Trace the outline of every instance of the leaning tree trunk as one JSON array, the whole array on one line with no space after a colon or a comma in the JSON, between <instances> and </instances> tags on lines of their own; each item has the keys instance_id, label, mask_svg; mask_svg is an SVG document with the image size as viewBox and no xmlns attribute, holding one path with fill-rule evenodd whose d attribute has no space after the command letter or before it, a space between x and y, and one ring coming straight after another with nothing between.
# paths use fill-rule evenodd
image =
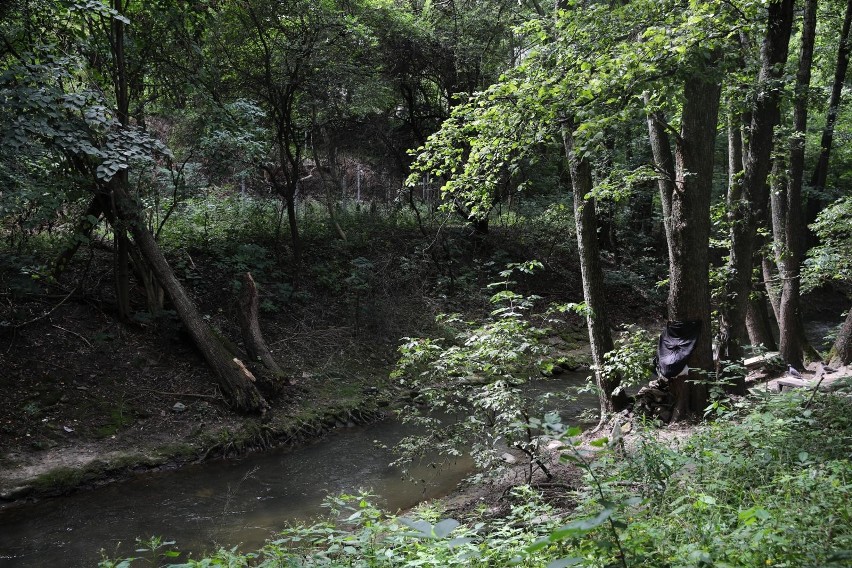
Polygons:
<instances>
[{"instance_id":1,"label":"leaning tree trunk","mask_svg":"<svg viewBox=\"0 0 852 568\"><path fill-rule=\"evenodd\" d=\"M169 265L152 235L143 222L138 208L124 192L122 186L113 186L113 192L118 206L117 210L121 218L126 224L142 256L164 289L181 320L188 330L195 344L216 375L220 388L227 402L238 410L248 412L265 412L269 406L257 389L255 383L255 378L240 360L232 356L216 337L199 313Z\"/></svg>"},{"instance_id":2,"label":"leaning tree trunk","mask_svg":"<svg viewBox=\"0 0 852 568\"><path fill-rule=\"evenodd\" d=\"M673 263L672 252L674 250L671 212L672 198L675 187L675 162L666 130L666 124L664 116L658 111L648 113L647 120L649 132L649 138L655 167L658 172L657 182L660 195L665 233L670 267ZM643 97L647 106L650 102L650 96L646 92Z\"/></svg>"},{"instance_id":3,"label":"leaning tree trunk","mask_svg":"<svg viewBox=\"0 0 852 568\"><path fill-rule=\"evenodd\" d=\"M731 361L742 358L742 344L747 337L746 316L752 276L754 244L758 222L766 217L760 206L768 177L774 130L780 119L781 80L788 53L788 46L792 28L794 0L780 0L769 4L767 8L767 27L761 51L761 66L757 84L758 94L752 110L749 145L744 162L744 171L740 183L731 188L730 212L731 228L731 242L729 274L725 292L726 300L723 325L728 344L724 350Z\"/></svg>"},{"instance_id":4,"label":"leaning tree trunk","mask_svg":"<svg viewBox=\"0 0 852 568\"><path fill-rule=\"evenodd\" d=\"M852 307L850 309L832 348L829 355L830 364L836 366L849 365L852 361Z\"/></svg>"},{"instance_id":5,"label":"leaning tree trunk","mask_svg":"<svg viewBox=\"0 0 852 568\"><path fill-rule=\"evenodd\" d=\"M779 324L780 338L780 355L787 364L799 369L803 368L803 348L801 340L804 336L800 308L800 269L803 253L802 185L804 168L809 86L811 77L816 23L816 0L806 0L804 7L801 45L794 98L793 111L794 129L789 141L789 173L786 184L779 184L779 191L771 191L772 223L776 261L782 281Z\"/></svg>"},{"instance_id":6,"label":"leaning tree trunk","mask_svg":"<svg viewBox=\"0 0 852 568\"><path fill-rule=\"evenodd\" d=\"M574 150L574 141L570 126L564 126L563 131L563 138L572 185L574 212L584 298L588 311L586 316L600 404L601 420L625 402L620 398L613 401L613 393L619 385L620 377L608 376L604 371L604 355L613 349L613 341L608 318L597 234L597 226L594 198L585 198L592 189L592 179L591 168L587 158L577 156Z\"/></svg>"}]
</instances>

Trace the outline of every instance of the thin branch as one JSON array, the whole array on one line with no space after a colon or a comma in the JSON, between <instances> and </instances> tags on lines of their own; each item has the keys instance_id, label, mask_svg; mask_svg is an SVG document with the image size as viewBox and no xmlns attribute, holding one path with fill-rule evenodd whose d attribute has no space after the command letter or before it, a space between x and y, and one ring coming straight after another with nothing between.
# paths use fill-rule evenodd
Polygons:
<instances>
[{"instance_id":1,"label":"thin branch","mask_svg":"<svg viewBox=\"0 0 852 568\"><path fill-rule=\"evenodd\" d=\"M16 330L41 320L49 316L57 309L62 305L70 298L73 293L77 291L77 288L75 287L57 304L47 312L43 314L25 322L16 325L10 326L4 326L0 327L0 330L7 329L12 329Z\"/></svg>"},{"instance_id":2,"label":"thin branch","mask_svg":"<svg viewBox=\"0 0 852 568\"><path fill-rule=\"evenodd\" d=\"M94 346L84 337L78 333L75 332L54 324L52 324L52 327L73 335L77 337L85 343L91 348Z\"/></svg>"}]
</instances>

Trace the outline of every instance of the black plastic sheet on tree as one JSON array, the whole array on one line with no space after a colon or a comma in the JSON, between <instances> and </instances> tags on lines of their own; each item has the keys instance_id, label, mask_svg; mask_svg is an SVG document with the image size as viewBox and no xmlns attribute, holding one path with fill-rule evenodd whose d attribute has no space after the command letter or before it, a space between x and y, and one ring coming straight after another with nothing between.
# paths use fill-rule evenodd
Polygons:
<instances>
[{"instance_id":1,"label":"black plastic sheet on tree","mask_svg":"<svg viewBox=\"0 0 852 568\"><path fill-rule=\"evenodd\" d=\"M669 321L659 339L656 362L659 375L668 378L672 378L682 373L686 367L686 361L696 345L701 329L701 320L689 320L687 321Z\"/></svg>"}]
</instances>

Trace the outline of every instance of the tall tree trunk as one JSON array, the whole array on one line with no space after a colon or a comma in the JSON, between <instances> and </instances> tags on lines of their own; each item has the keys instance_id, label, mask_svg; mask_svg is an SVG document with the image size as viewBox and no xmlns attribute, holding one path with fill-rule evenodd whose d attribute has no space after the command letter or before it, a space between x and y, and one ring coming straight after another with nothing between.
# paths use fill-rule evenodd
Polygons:
<instances>
[{"instance_id":1,"label":"tall tree trunk","mask_svg":"<svg viewBox=\"0 0 852 568\"><path fill-rule=\"evenodd\" d=\"M601 418L612 412L615 408L613 401L613 393L619 384L619 377L608 376L602 371L604 367L604 355L613 349L613 342L607 310L597 234L597 226L594 198L585 198L593 187L591 168L587 158L579 156L575 153L572 125L563 126L562 132L572 185L573 203L584 298L588 308L587 321L596 381L598 386Z\"/></svg>"},{"instance_id":2,"label":"tall tree trunk","mask_svg":"<svg viewBox=\"0 0 852 568\"><path fill-rule=\"evenodd\" d=\"M113 224L113 230L115 243L114 262L114 283L116 299L116 307L118 320L125 323L129 320L131 311L130 302L130 244L127 234L127 227L121 218L116 215L118 221ZM127 186L127 170L122 170L116 174L111 183L121 187L123 191Z\"/></svg>"},{"instance_id":3,"label":"tall tree trunk","mask_svg":"<svg viewBox=\"0 0 852 568\"><path fill-rule=\"evenodd\" d=\"M713 68L698 69L686 80L680 132L677 141L675 155L675 181L671 204L671 218L670 285L668 303L669 319L673 321L701 320L701 334L687 362L690 372L688 376L674 379L672 385L676 399L673 420L684 419L688 414L703 411L707 403L707 387L702 373L711 371L713 367L711 322L710 315L709 266L710 207L712 189L715 141L721 91L720 81L714 77Z\"/></svg>"},{"instance_id":4,"label":"tall tree trunk","mask_svg":"<svg viewBox=\"0 0 852 568\"><path fill-rule=\"evenodd\" d=\"M743 152L744 148L742 132L745 117L734 109L733 101L729 101L728 126L728 200L729 206L738 197L733 191L738 185L744 169ZM773 351L776 347L769 319L765 298L759 289L762 285L750 293L746 313L746 326L749 342L753 345L762 345Z\"/></svg>"},{"instance_id":5,"label":"tall tree trunk","mask_svg":"<svg viewBox=\"0 0 852 568\"><path fill-rule=\"evenodd\" d=\"M761 65L757 85L758 93L752 112L749 144L744 163L744 171L740 183L735 183L730 192L731 247L728 279L726 283L725 302L723 309L723 333L728 343L723 350L729 360L739 360L743 355L742 346L747 337L746 314L751 286L755 235L758 221L766 216L759 206L766 201L761 194L765 192L773 141L774 129L780 118L781 79L788 54L788 46L792 28L794 0L781 0L770 3L767 7L767 27L761 51Z\"/></svg>"},{"instance_id":6,"label":"tall tree trunk","mask_svg":"<svg viewBox=\"0 0 852 568\"><path fill-rule=\"evenodd\" d=\"M112 187L118 213L128 228L142 256L160 282L197 347L217 377L219 386L226 401L238 410L248 412L265 412L269 406L257 389L255 383L255 378L240 360L232 356L222 344L201 316L166 260L150 231L145 226L138 208L124 191L122 186L118 185Z\"/></svg>"},{"instance_id":7,"label":"tall tree trunk","mask_svg":"<svg viewBox=\"0 0 852 568\"><path fill-rule=\"evenodd\" d=\"M294 280L298 282L301 272L302 244L299 232L297 221L295 198L295 187L287 192L285 199L292 246L293 248L293 259L295 270Z\"/></svg>"},{"instance_id":8,"label":"tall tree trunk","mask_svg":"<svg viewBox=\"0 0 852 568\"><path fill-rule=\"evenodd\" d=\"M807 217L807 223L815 221L817 215L824 207L825 203L822 197L822 193L826 186L830 154L833 142L833 136L838 116L842 92L845 80L852 48L852 41L850 41L850 27L852 27L852 0L848 0L839 40L839 45L833 85L829 101L826 122L822 135L820 147L820 154L811 181L812 193L808 200Z\"/></svg>"},{"instance_id":9,"label":"tall tree trunk","mask_svg":"<svg viewBox=\"0 0 852 568\"><path fill-rule=\"evenodd\" d=\"M836 366L849 365L852 361L852 307L850 309L832 348L829 355L830 364Z\"/></svg>"},{"instance_id":10,"label":"tall tree trunk","mask_svg":"<svg viewBox=\"0 0 852 568\"><path fill-rule=\"evenodd\" d=\"M804 8L801 45L793 105L794 129L789 141L789 173L786 184L779 184L779 191L771 191L772 223L776 261L782 281L779 328L781 358L788 364L798 369L803 369L803 352L801 341L803 336L799 297L800 293L800 267L803 254L802 184L804 168L808 102L816 23L816 0L806 0Z\"/></svg>"}]
</instances>

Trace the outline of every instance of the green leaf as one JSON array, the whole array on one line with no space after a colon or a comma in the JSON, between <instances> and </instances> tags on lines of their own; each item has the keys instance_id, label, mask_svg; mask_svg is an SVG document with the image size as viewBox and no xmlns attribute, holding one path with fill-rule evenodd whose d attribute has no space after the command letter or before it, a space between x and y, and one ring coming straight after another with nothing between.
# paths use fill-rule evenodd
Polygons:
<instances>
[{"instance_id":1,"label":"green leaf","mask_svg":"<svg viewBox=\"0 0 852 568\"><path fill-rule=\"evenodd\" d=\"M563 568L569 566L574 566L578 565L582 563L584 559L577 557L568 557L562 559L554 560L547 564L547 568Z\"/></svg>"},{"instance_id":2,"label":"green leaf","mask_svg":"<svg viewBox=\"0 0 852 568\"><path fill-rule=\"evenodd\" d=\"M438 538L442 538L446 536L456 528L459 526L459 522L453 519L444 519L436 524L432 529L434 536Z\"/></svg>"}]
</instances>

